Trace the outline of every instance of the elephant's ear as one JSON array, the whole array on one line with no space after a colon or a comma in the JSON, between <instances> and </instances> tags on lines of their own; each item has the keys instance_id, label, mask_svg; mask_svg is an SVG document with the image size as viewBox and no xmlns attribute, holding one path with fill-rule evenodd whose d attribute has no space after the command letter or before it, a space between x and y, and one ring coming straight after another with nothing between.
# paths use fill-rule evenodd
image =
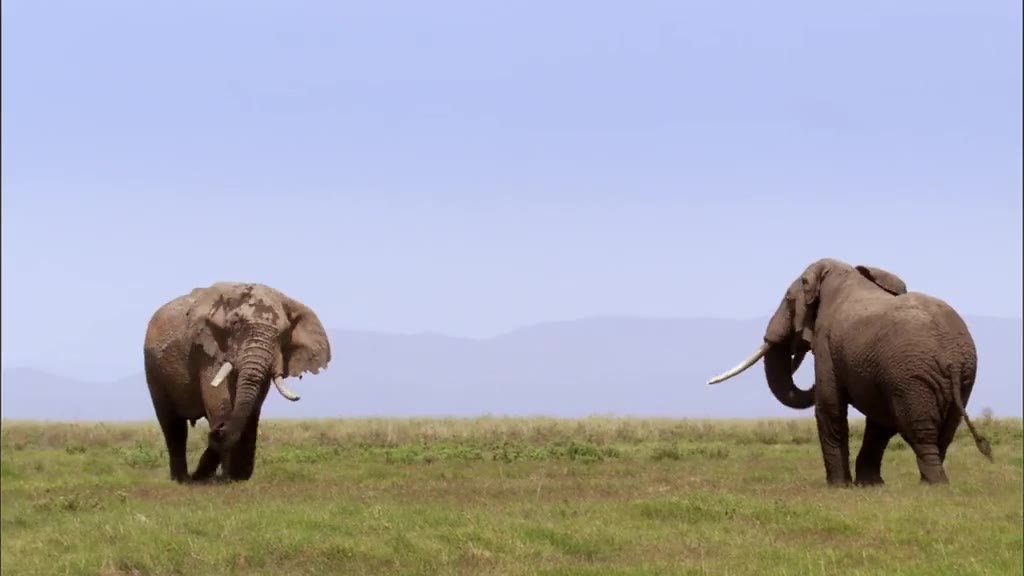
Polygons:
<instances>
[{"instance_id":1,"label":"elephant's ear","mask_svg":"<svg viewBox=\"0 0 1024 576\"><path fill-rule=\"evenodd\" d=\"M807 268L799 279L800 290L795 294L794 315L794 329L803 341L809 346L813 346L814 336L814 329L821 284L829 269L827 261L818 261Z\"/></svg>"},{"instance_id":2,"label":"elephant's ear","mask_svg":"<svg viewBox=\"0 0 1024 576\"><path fill-rule=\"evenodd\" d=\"M195 289L190 295L194 297L192 305L187 312L189 329L194 342L200 345L205 353L212 359L221 359L227 347L226 341L227 333L227 312L224 305L224 297L206 289Z\"/></svg>"},{"instance_id":3,"label":"elephant's ear","mask_svg":"<svg viewBox=\"0 0 1024 576\"><path fill-rule=\"evenodd\" d=\"M854 267L861 275L891 294L896 295L907 294L907 289L905 282L895 274L879 268L860 265Z\"/></svg>"},{"instance_id":4,"label":"elephant's ear","mask_svg":"<svg viewBox=\"0 0 1024 576\"><path fill-rule=\"evenodd\" d=\"M304 372L318 373L321 369L326 368L331 358L330 344L325 330L318 317L310 308L298 301L284 296L284 306L290 323L292 327L290 342L285 351L285 368L286 376L299 377Z\"/></svg>"},{"instance_id":5,"label":"elephant's ear","mask_svg":"<svg viewBox=\"0 0 1024 576\"><path fill-rule=\"evenodd\" d=\"M806 269L800 278L800 283L803 301L803 305L807 307L812 307L818 303L820 291L820 287L825 271L825 264L821 262L817 262Z\"/></svg>"}]
</instances>

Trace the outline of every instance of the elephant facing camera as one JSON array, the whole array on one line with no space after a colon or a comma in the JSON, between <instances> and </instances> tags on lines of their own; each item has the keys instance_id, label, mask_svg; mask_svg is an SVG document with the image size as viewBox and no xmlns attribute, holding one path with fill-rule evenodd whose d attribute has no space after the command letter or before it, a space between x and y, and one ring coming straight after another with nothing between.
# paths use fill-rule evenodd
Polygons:
<instances>
[{"instance_id":1,"label":"elephant facing camera","mask_svg":"<svg viewBox=\"0 0 1024 576\"><path fill-rule=\"evenodd\" d=\"M298 401L301 397L286 386L283 380L326 369L331 357L330 344L324 327L311 308L271 287L256 283L219 282L207 287L197 288L164 304L153 314L147 327L144 346L145 374L155 412L167 446L171 479L180 482L208 480L220 466L229 480L247 480L253 474L260 412L271 385L288 401ZM189 477L186 458L187 424L205 417L211 425L207 446L194 473Z\"/></svg>"}]
</instances>

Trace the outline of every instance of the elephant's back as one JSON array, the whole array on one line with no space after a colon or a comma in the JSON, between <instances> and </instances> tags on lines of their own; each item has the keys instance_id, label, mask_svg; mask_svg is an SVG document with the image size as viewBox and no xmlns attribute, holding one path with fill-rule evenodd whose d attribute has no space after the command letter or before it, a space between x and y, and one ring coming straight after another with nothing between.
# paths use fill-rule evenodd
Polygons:
<instances>
[{"instance_id":1,"label":"elephant's back","mask_svg":"<svg viewBox=\"0 0 1024 576\"><path fill-rule=\"evenodd\" d=\"M955 310L942 300L925 294L912 292L895 298L886 319L886 328L878 334L882 348L890 357L890 366L900 366L902 370L909 370L922 374L945 374L955 366L964 376L975 374L977 366L977 353L975 343L965 322Z\"/></svg>"},{"instance_id":2,"label":"elephant's back","mask_svg":"<svg viewBox=\"0 0 1024 576\"><path fill-rule=\"evenodd\" d=\"M911 292L894 299L893 313L889 316L897 324L903 324L909 332L933 343L934 347L944 350L961 347L963 353L972 355L976 353L973 338L965 321L948 303L936 297L918 292Z\"/></svg>"}]
</instances>

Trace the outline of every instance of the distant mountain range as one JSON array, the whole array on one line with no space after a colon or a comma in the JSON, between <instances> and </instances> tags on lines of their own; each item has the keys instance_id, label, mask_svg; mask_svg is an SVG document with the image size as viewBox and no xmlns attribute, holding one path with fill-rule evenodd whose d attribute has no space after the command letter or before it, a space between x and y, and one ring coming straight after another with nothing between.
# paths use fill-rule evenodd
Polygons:
<instances>
[{"instance_id":1,"label":"distant mountain range","mask_svg":"<svg viewBox=\"0 0 1024 576\"><path fill-rule=\"evenodd\" d=\"M288 382L304 398L293 404L271 391L264 408L264 417L285 418L380 416L544 415L570 417L598 414L686 417L811 417L812 411L794 411L780 405L769 393L760 363L735 379L717 386L706 386L707 379L738 363L758 346L767 320L595 318L539 324L487 339L463 339L428 333L410 335L330 330L333 359L327 371ZM56 376L37 369L21 368L3 372L1 411L4 419L91 420L148 420L154 415L143 376L141 372L110 382L88 382ZM979 350L979 376L968 410L973 415L989 407L996 416L1022 416L1022 319L967 317ZM805 387L811 383L813 359L809 358L796 377Z\"/></svg>"}]
</instances>

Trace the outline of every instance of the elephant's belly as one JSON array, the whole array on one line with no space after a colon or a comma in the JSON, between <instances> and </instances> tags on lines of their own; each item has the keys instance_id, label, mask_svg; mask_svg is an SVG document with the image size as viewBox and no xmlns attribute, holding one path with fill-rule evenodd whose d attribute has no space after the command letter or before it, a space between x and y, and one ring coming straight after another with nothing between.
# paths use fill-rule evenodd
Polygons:
<instances>
[{"instance_id":1,"label":"elephant's belly","mask_svg":"<svg viewBox=\"0 0 1024 576\"><path fill-rule=\"evenodd\" d=\"M206 412L201 395L194 393L180 393L175 395L174 402L177 414L180 416L190 420L197 420L206 416Z\"/></svg>"},{"instance_id":2,"label":"elephant's belly","mask_svg":"<svg viewBox=\"0 0 1024 576\"><path fill-rule=\"evenodd\" d=\"M847 389L850 400L850 405L866 417L884 426L894 427L896 423L895 412L887 395L883 394L878 390L874 390L872 386L860 386Z\"/></svg>"},{"instance_id":3,"label":"elephant's belly","mask_svg":"<svg viewBox=\"0 0 1024 576\"><path fill-rule=\"evenodd\" d=\"M223 384L215 388L207 384L212 381L216 372L212 367L202 370L199 378L189 378L187 383L181 387L167 389L176 412L179 416L191 420L196 420L204 418L214 423L223 421L230 415L232 392L235 387L237 377L233 374L226 379Z\"/></svg>"}]
</instances>

